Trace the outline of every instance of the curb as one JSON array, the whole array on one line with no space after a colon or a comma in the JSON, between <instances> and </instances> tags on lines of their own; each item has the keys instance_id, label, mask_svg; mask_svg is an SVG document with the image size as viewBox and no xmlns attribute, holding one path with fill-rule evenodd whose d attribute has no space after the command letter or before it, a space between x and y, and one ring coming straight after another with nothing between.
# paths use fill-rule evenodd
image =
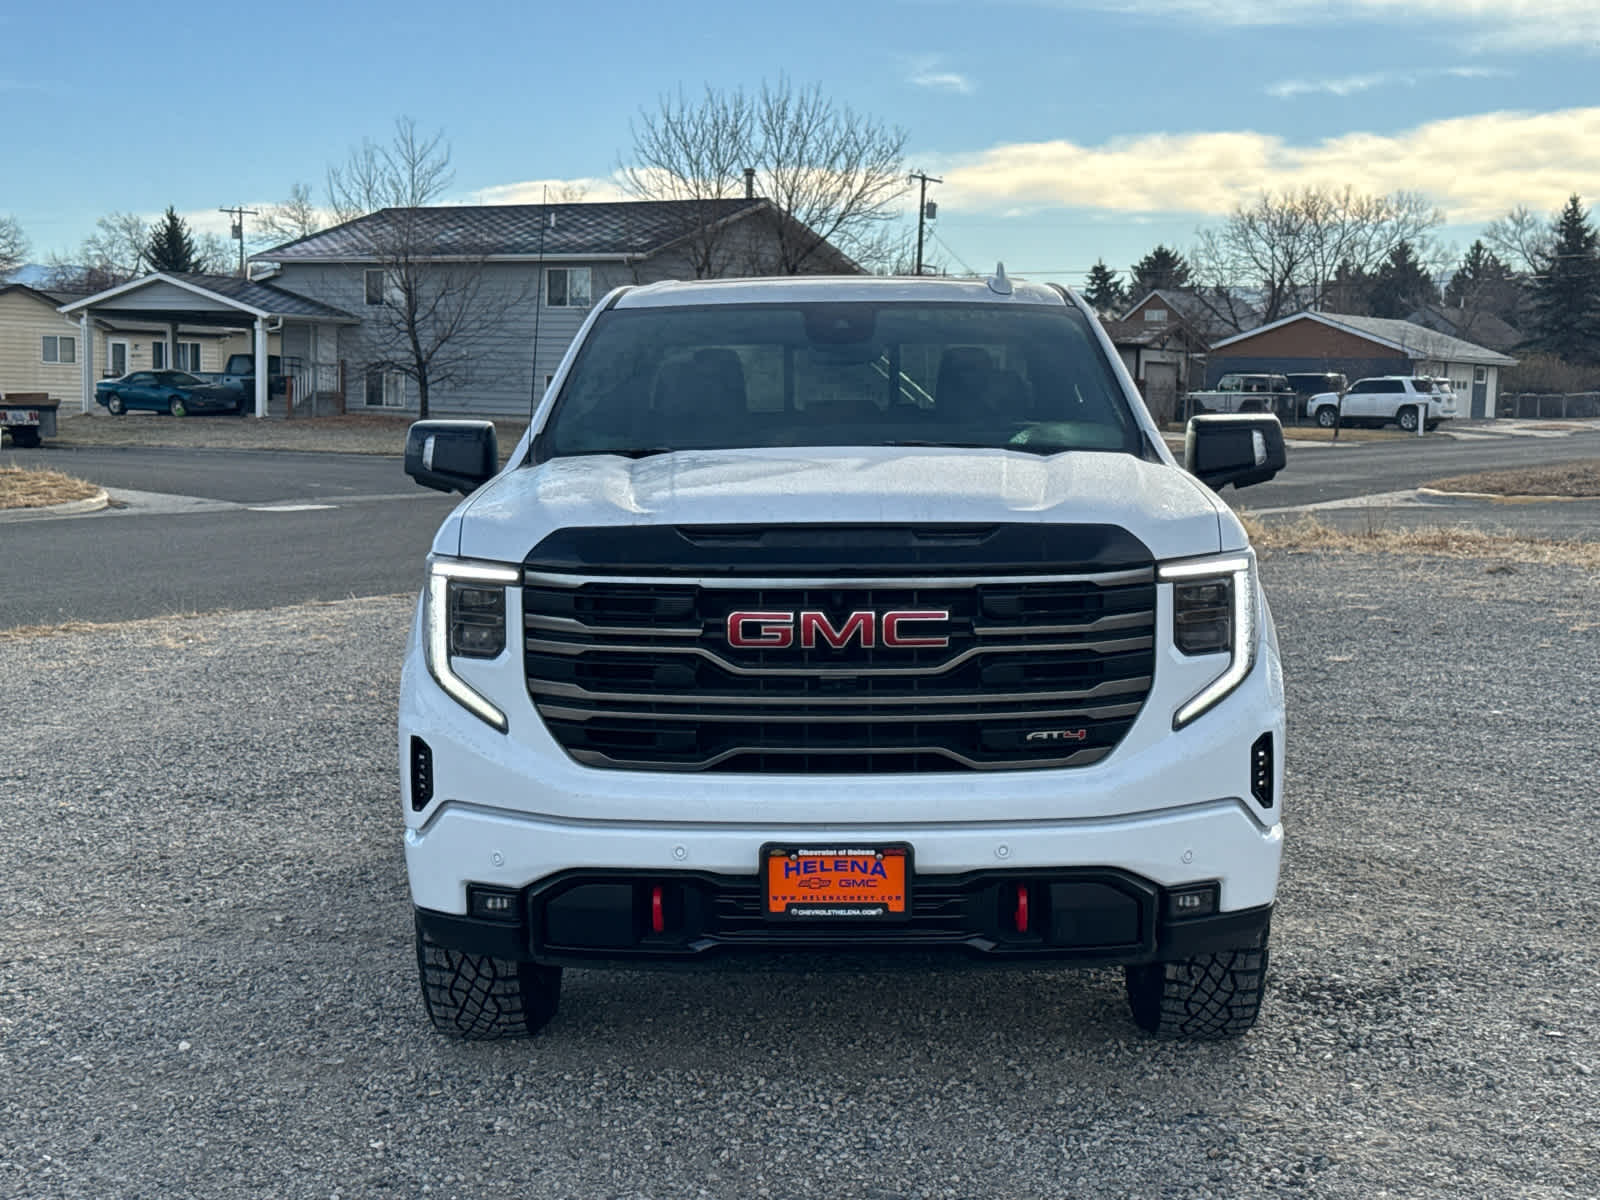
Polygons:
<instances>
[{"instance_id":1,"label":"curb","mask_svg":"<svg viewBox=\"0 0 1600 1200\"><path fill-rule=\"evenodd\" d=\"M1526 494L1510 495L1495 493L1446 491L1420 486L1416 491L1418 496L1441 500L1487 501L1504 504L1555 503L1590 501L1600 501L1600 497L1590 497Z\"/></svg>"},{"instance_id":2,"label":"curb","mask_svg":"<svg viewBox=\"0 0 1600 1200\"><path fill-rule=\"evenodd\" d=\"M0 523L46 516L63 516L78 515L98 511L108 507L110 500L107 490L100 488L96 495L84 499L45 506L12 508L0 510Z\"/></svg>"}]
</instances>

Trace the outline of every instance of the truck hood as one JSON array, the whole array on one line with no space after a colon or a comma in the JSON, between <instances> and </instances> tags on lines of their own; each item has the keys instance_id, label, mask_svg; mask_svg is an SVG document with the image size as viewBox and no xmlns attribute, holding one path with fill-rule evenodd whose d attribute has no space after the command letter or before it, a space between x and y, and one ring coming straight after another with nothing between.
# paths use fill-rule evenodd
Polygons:
<instances>
[{"instance_id":1,"label":"truck hood","mask_svg":"<svg viewBox=\"0 0 1600 1200\"><path fill-rule=\"evenodd\" d=\"M518 563L550 532L569 527L646 524L769 525L801 523L897 524L1015 522L1115 524L1137 536L1159 560L1222 550L1224 505L1205 487L1179 468L1121 453L1071 452L1049 457L987 449L810 448L683 451L635 460L607 455L572 457L503 472L461 505L435 541L436 552Z\"/></svg>"}]
</instances>

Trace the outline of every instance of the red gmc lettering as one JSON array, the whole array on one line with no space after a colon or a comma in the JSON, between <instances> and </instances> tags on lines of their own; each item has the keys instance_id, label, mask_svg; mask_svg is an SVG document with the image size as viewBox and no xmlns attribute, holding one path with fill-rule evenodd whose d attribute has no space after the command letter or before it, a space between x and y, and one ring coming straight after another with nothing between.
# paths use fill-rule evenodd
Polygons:
<instances>
[{"instance_id":1,"label":"red gmc lettering","mask_svg":"<svg viewBox=\"0 0 1600 1200\"><path fill-rule=\"evenodd\" d=\"M729 644L736 647L767 647L784 648L792 645L794 634L793 623L795 614L791 611L737 611L729 614L726 624L727 638ZM753 635L746 632L747 625L755 625L758 631Z\"/></svg>"},{"instance_id":2,"label":"red gmc lettering","mask_svg":"<svg viewBox=\"0 0 1600 1200\"><path fill-rule=\"evenodd\" d=\"M905 636L900 633L901 626L909 624L938 621L948 621L950 615L947 610L889 612L882 617L882 642L885 647L947 647L950 639L947 635L924 637Z\"/></svg>"},{"instance_id":3,"label":"red gmc lettering","mask_svg":"<svg viewBox=\"0 0 1600 1200\"><path fill-rule=\"evenodd\" d=\"M858 635L860 643L863 647L869 648L875 645L874 613L870 611L854 611L845 620L841 629L835 630L823 612L806 610L799 613L800 645L805 648L816 648L818 635L834 649L841 649L848 645L853 635Z\"/></svg>"},{"instance_id":4,"label":"red gmc lettering","mask_svg":"<svg viewBox=\"0 0 1600 1200\"><path fill-rule=\"evenodd\" d=\"M803 610L798 613L785 611L735 611L726 618L727 643L737 648L787 648L795 643L795 624L798 615L799 646L813 650L823 643L835 650L843 649L854 641L864 648L871 648L881 640L882 646L904 648L929 647L943 648L949 645L948 635L918 637L901 631L903 627L919 623L949 621L949 610L911 610L878 614L870 610L855 610L836 628L826 613L816 610Z\"/></svg>"}]
</instances>

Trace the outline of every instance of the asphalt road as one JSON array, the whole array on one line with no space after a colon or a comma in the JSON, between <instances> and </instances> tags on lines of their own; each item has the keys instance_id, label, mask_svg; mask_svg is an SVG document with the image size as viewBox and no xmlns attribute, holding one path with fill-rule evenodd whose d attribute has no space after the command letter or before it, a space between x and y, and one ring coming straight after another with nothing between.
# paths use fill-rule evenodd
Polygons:
<instances>
[{"instance_id":1,"label":"asphalt road","mask_svg":"<svg viewBox=\"0 0 1600 1200\"><path fill-rule=\"evenodd\" d=\"M339 454L98 448L0 454L0 462L50 466L106 486L118 507L83 516L33 519L0 524L0 628L81 620L104 622L165 614L263 608L320 600L417 591L424 558L440 521L459 499L414 486L396 458Z\"/></svg>"},{"instance_id":2,"label":"asphalt road","mask_svg":"<svg viewBox=\"0 0 1600 1200\"><path fill-rule=\"evenodd\" d=\"M560 1015L536 1041L459 1045L430 1031L417 994L395 777L395 700L408 603L384 598L0 642L7 747L0 757L0 872L7 904L0 942L0 1196L31 1200L478 1197L950 1200L1116 1197L1120 1200L1505 1200L1590 1200L1600 1164L1595 998L1600 992L1600 882L1594 579L1574 569L1271 554L1262 567L1283 644L1288 705L1286 854L1262 1024L1242 1042L1203 1046L1152 1042L1130 1026L1118 972L841 969L569 972ZM1426 594L1429 620L1396 619Z\"/></svg>"},{"instance_id":3,"label":"asphalt road","mask_svg":"<svg viewBox=\"0 0 1600 1200\"><path fill-rule=\"evenodd\" d=\"M78 620L100 621L217 609L268 608L300 602L415 591L432 534L456 500L412 485L397 458L358 455L133 447L0 451L0 463L49 466L101 484L127 506L79 517L25 519L0 524L0 628ZM1440 476L1488 468L1600 456L1600 431L1561 438L1518 437L1466 440L1443 437L1293 449L1287 470L1271 483L1223 494L1230 504L1258 511L1403 490ZM1566 536L1573 524L1596 528L1596 505L1583 508L1460 510L1401 513L1394 522L1476 521L1507 529L1521 525L1545 536ZM1347 522L1366 519L1343 513L1328 519Z\"/></svg>"},{"instance_id":4,"label":"asphalt road","mask_svg":"<svg viewBox=\"0 0 1600 1200\"><path fill-rule=\"evenodd\" d=\"M113 491L129 489L158 494L172 494L240 504L300 502L333 502L357 496L411 496L423 491L404 473L401 458L377 455L154 447L50 447L41 450L0 452L0 463L50 468L93 482Z\"/></svg>"},{"instance_id":5,"label":"asphalt road","mask_svg":"<svg viewBox=\"0 0 1600 1200\"><path fill-rule=\"evenodd\" d=\"M1452 475L1600 457L1600 427L1562 437L1536 436L1474 436L1471 440L1442 435L1361 443L1355 442L1291 449L1287 468L1272 481L1242 490L1226 489L1222 495L1235 505L1255 509L1296 506L1411 489L1432 480Z\"/></svg>"}]
</instances>

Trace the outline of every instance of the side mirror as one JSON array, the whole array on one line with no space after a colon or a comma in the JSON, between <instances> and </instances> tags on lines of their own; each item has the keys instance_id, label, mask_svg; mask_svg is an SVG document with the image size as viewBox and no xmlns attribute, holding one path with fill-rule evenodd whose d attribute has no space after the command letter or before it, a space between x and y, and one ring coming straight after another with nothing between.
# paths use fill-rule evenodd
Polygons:
<instances>
[{"instance_id":1,"label":"side mirror","mask_svg":"<svg viewBox=\"0 0 1600 1200\"><path fill-rule=\"evenodd\" d=\"M1286 466L1286 452L1281 423L1270 413L1200 415L1191 419L1186 428L1185 467L1215 491L1231 483L1237 488L1268 481Z\"/></svg>"},{"instance_id":2,"label":"side mirror","mask_svg":"<svg viewBox=\"0 0 1600 1200\"><path fill-rule=\"evenodd\" d=\"M404 462L405 472L423 486L446 492L459 491L466 496L498 473L499 463L496 431L492 422L469 420L428 420L412 423L407 434Z\"/></svg>"}]
</instances>

